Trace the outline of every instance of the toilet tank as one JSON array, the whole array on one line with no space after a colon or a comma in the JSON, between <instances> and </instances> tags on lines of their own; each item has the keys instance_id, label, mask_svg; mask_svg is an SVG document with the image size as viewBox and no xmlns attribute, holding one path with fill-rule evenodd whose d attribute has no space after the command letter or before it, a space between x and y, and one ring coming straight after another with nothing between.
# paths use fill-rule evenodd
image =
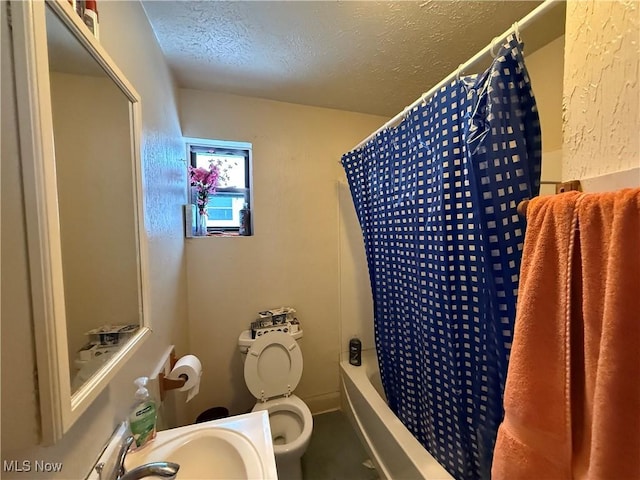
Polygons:
<instances>
[{"instance_id":1,"label":"toilet tank","mask_svg":"<svg viewBox=\"0 0 640 480\"><path fill-rule=\"evenodd\" d=\"M247 352L255 340L256 339L252 339L251 330L245 330L241 332L238 341L238 345L239 349L243 356L243 361L246 357ZM303 330L299 329L297 332L289 334L297 341L302 338L303 334Z\"/></svg>"}]
</instances>

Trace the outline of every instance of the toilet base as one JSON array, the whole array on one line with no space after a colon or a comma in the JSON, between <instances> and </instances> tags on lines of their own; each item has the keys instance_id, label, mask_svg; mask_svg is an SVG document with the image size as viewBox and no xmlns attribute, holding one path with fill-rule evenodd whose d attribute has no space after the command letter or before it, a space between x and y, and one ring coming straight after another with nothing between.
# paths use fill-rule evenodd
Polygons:
<instances>
[{"instance_id":1,"label":"toilet base","mask_svg":"<svg viewBox=\"0 0 640 480\"><path fill-rule=\"evenodd\" d=\"M281 459L280 460L276 454L276 467L279 480L302 480L302 473L301 458L290 458L285 460Z\"/></svg>"}]
</instances>

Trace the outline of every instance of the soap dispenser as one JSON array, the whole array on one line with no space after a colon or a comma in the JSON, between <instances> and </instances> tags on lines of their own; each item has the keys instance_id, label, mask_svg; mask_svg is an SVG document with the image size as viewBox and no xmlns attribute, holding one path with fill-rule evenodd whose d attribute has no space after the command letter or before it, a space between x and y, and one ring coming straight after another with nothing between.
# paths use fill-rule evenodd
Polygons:
<instances>
[{"instance_id":1,"label":"soap dispenser","mask_svg":"<svg viewBox=\"0 0 640 480\"><path fill-rule=\"evenodd\" d=\"M137 387L135 394L136 400L129 417L130 429L135 441L135 448L141 448L155 438L156 434L156 430L157 414L155 402L151 399L146 386L148 382L148 377L139 377L134 382Z\"/></svg>"}]
</instances>

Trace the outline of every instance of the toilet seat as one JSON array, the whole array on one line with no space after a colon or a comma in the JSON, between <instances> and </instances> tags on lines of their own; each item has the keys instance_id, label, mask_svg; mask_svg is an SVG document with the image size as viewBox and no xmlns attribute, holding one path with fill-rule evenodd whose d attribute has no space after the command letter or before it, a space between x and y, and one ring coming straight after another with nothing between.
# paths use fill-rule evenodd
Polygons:
<instances>
[{"instance_id":1,"label":"toilet seat","mask_svg":"<svg viewBox=\"0 0 640 480\"><path fill-rule=\"evenodd\" d=\"M248 351L244 367L244 376L246 384L252 395L263 402L278 396L289 396L297 386L301 378L303 367L303 361L301 352L296 340L291 335L281 332L272 332L256 339Z\"/></svg>"}]
</instances>

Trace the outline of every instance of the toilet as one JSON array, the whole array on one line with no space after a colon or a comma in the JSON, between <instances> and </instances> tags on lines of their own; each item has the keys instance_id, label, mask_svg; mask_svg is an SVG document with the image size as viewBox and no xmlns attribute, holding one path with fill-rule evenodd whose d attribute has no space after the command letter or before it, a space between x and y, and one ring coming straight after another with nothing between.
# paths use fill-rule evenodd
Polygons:
<instances>
[{"instance_id":1,"label":"toilet","mask_svg":"<svg viewBox=\"0 0 640 480\"><path fill-rule=\"evenodd\" d=\"M246 330L240 335L238 343L244 360L244 379L249 390L258 401L252 411L268 411L278 477L284 480L302 479L301 458L305 452L309 443L313 426L312 415L307 405L293 393L301 378L303 367L302 354L297 339L303 335L301 330L293 334L276 331L252 339L250 330Z\"/></svg>"}]
</instances>

